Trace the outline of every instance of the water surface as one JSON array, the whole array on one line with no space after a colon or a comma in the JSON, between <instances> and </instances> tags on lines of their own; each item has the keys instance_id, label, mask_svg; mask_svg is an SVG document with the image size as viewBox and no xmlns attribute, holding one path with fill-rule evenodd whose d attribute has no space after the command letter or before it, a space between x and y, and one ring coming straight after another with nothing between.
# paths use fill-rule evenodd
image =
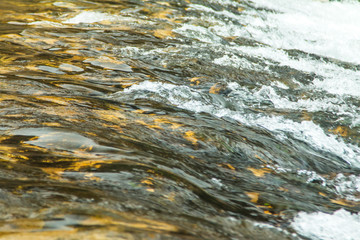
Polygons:
<instances>
[{"instance_id":1,"label":"water surface","mask_svg":"<svg viewBox=\"0 0 360 240\"><path fill-rule=\"evenodd\" d=\"M343 239L357 239L360 181L359 114L360 80L359 3L350 1L341 2L272 0L240 1L195 0L167 1L119 1L55 1L18 0L0 2L0 195L0 238L56 239L328 239L339 235ZM348 223L345 236L340 218L346 218Z\"/></svg>"}]
</instances>

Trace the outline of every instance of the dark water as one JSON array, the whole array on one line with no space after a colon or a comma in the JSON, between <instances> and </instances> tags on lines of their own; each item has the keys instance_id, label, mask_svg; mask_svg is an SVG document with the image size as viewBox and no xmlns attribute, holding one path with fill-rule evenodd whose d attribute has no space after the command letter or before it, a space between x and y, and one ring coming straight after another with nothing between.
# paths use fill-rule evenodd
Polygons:
<instances>
[{"instance_id":1,"label":"dark water","mask_svg":"<svg viewBox=\"0 0 360 240\"><path fill-rule=\"evenodd\" d=\"M334 114L331 110L311 111L304 109L280 108L269 99L253 94L263 87L279 81L288 88L274 87L276 93L294 102L298 99L337 98L334 94L298 88L297 83L309 84L316 78L315 74L276 64L270 65L268 60L249 55L236 55L243 60L257 65L258 69L216 64L215 60L223 57L225 49L235 46L249 47L266 45L247 36L234 38L211 35L190 29L184 34L179 29L188 25L210 28L214 22L204 22L201 18L206 13L190 8L190 4L198 4L219 12L225 10L240 17L245 9L256 9L251 2L239 2L235 5L228 5L213 1L119 1L36 1L14 0L0 2L0 233L0 239L248 239L306 239L295 232L290 223L299 211L332 213L342 207L350 212L359 212L358 192L347 190L353 198L338 190L340 175L346 179L357 175L359 168L350 160L359 158L357 151L359 131L347 114ZM338 153L316 146L305 130L303 135L296 137L290 130L281 132L260 126L259 116L284 117L293 123L296 129L304 120L314 124L345 146L354 146L354 153ZM358 65L321 57L322 61L348 69L357 69ZM310 55L299 50L289 50L287 54L295 59L305 57L320 59L318 55ZM350 102L352 106L359 106L357 96L347 96L343 102ZM239 26L245 26L240 20L229 20L224 17L223 21Z\"/></svg>"}]
</instances>

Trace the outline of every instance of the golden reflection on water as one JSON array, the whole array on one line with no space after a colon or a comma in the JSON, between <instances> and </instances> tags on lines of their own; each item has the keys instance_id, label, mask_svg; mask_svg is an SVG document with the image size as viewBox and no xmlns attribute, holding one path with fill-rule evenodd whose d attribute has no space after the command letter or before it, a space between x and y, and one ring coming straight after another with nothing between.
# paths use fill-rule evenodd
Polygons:
<instances>
[{"instance_id":1,"label":"golden reflection on water","mask_svg":"<svg viewBox=\"0 0 360 240\"><path fill-rule=\"evenodd\" d=\"M175 54L180 51L174 42L183 40L173 30L182 23L189 21L187 4L203 1L47 1L16 0L0 2L0 129L0 188L0 239L159 239L163 236L169 239L212 239L219 239L224 236L218 228L223 227L233 234L239 223L227 219L227 212L236 212L261 219L275 218L288 210L275 194L275 198L268 197L269 193L260 194L259 191L281 192L289 202L299 198L299 190L295 187L283 188L283 183L268 166L276 167L275 160L266 151L254 154L251 138L253 133L242 133L238 123L235 130L226 127L229 122L218 123L219 119L211 120L205 115L201 121L183 111L176 112L167 106L141 99L127 99L123 102L110 100L107 95L121 91L144 80L171 81L178 79L184 83L214 95L220 94L224 90L212 72L206 75L184 67L184 74L176 69L183 66L171 67L172 62L160 61L156 64L147 58L147 51L159 54L158 49ZM323 192L321 205L356 207L359 203L350 203ZM209 175L214 168L224 181L233 181L242 188L229 195L220 181ZM328 130L332 134L350 138L352 133L347 127L339 126ZM240 164L234 162L238 149L245 149L248 158ZM96 19L96 13L106 18L101 20L88 19L84 22L76 20L83 13ZM133 52L144 58L132 58L123 56L122 51ZM312 120L312 115L304 111L299 115L304 120ZM276 176L276 180L263 190L269 178ZM209 181L217 182L217 190L209 187ZM183 65L199 63L196 58ZM243 205L250 209L250 214L242 209ZM205 175L193 177L197 171ZM217 132L214 127L225 127ZM224 197L215 191L225 192ZM236 41L231 37L225 41Z\"/></svg>"},{"instance_id":2,"label":"golden reflection on water","mask_svg":"<svg viewBox=\"0 0 360 240\"><path fill-rule=\"evenodd\" d=\"M143 29L133 26L131 21L146 22L140 19L131 19L118 21L106 20L87 26L77 26L63 22L83 12L92 11L116 13L131 6L120 1L116 4L98 2L48 1L1 1L0 6L1 25L0 32L0 41L1 53L0 58L1 90L5 91L0 94L0 103L3 110L1 120L7 131L0 139L0 153L1 161L30 166L32 161L44 173L49 185L60 183L71 183L67 175L77 173L78 182L98 182L103 180L100 174L85 171L82 169L98 169L103 165L109 165L113 161L107 159L116 148L102 146L92 141L99 135L91 129L83 129L83 133L79 134L63 130L75 124L83 124L89 121L96 121L97 127L105 129L113 134L123 134L126 139L136 139L126 134L126 126L135 124L150 129L163 130L162 126L171 126L170 130L180 128L181 124L175 123L163 116L152 123L145 117L140 117L141 113L124 114L122 108L93 106L93 102L83 98L67 96L69 92L75 90L81 95L101 95L132 85L148 75L139 74L129 75L133 68L139 68L136 62L126 59L121 59L108 49L117 43L105 43L93 38L91 31L128 31L128 34L152 35L156 38L163 39L173 36L171 24L160 23L158 28ZM132 234L125 231L137 231L150 236L157 232L177 232L179 228L170 224L126 213L115 212L116 218L100 216L83 217L71 223L80 226L86 230L81 230L76 227L56 225L57 220L53 220L53 229L47 230L50 221L31 218L14 217L0 222L0 239L74 239L133 239ZM172 21L173 11L168 3L153 4L145 1L137 7L151 18ZM13 192L17 194L37 194L29 189L42 187L31 181L31 175L24 184L19 183ZM37 210L30 207L27 214L37 215L49 208L54 208L53 204L50 200L47 207ZM143 187L146 192L148 187L139 180L138 185ZM42 156L39 162L33 161L37 156ZM53 216L60 219L67 216ZM115 72L119 73L115 76L111 76ZM51 160L55 155L57 160Z\"/></svg>"},{"instance_id":3,"label":"golden reflection on water","mask_svg":"<svg viewBox=\"0 0 360 240\"><path fill-rule=\"evenodd\" d=\"M145 233L142 237L155 237L154 233L169 232L178 232L178 227L162 222L139 217L135 217L128 214L117 215L117 218L105 217L99 217L93 216L86 218L75 218L71 219L72 216L63 216L57 215L55 219L46 221L34 219L17 219L16 222L6 222L0 223L0 230L2 233L0 239L81 239L135 239L130 231L137 231ZM66 226L61 226L67 221L74 225L82 225L90 230L82 230ZM155 232L152 234L145 234L147 232ZM130 233L125 233L127 229ZM95 225L97 227L92 230Z\"/></svg>"}]
</instances>

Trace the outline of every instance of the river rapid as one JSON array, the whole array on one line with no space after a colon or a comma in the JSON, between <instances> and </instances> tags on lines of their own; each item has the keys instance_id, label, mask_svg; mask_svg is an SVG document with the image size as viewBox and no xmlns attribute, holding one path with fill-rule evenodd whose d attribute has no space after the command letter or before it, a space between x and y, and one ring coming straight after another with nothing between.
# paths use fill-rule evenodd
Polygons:
<instances>
[{"instance_id":1,"label":"river rapid","mask_svg":"<svg viewBox=\"0 0 360 240\"><path fill-rule=\"evenodd\" d=\"M356 1L284 0L159 0L57 0L2 0L0 4L0 239L280 239L355 240L360 236L360 60L360 3Z\"/></svg>"}]
</instances>

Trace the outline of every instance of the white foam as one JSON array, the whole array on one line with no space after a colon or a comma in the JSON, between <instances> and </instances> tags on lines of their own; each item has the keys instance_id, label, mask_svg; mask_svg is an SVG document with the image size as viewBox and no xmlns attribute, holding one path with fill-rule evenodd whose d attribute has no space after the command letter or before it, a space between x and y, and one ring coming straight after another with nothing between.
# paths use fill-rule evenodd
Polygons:
<instances>
[{"instance_id":1,"label":"white foam","mask_svg":"<svg viewBox=\"0 0 360 240\"><path fill-rule=\"evenodd\" d=\"M201 17L202 22L211 23L211 25L205 27L210 31L215 34L219 36L225 37L238 36L243 36L243 26L238 24L244 19L239 15L238 15L226 10L217 11L212 9L212 8L201 5L195 4L189 4L189 10L193 10L198 11L205 13ZM194 22L199 21L195 17Z\"/></svg>"},{"instance_id":2,"label":"white foam","mask_svg":"<svg viewBox=\"0 0 360 240\"><path fill-rule=\"evenodd\" d=\"M220 16L223 18L227 19L240 20L241 18L240 16L226 10L219 11L213 10L214 9L202 5L196 4L189 4L189 10L196 10L205 12L214 14L216 16Z\"/></svg>"},{"instance_id":3,"label":"white foam","mask_svg":"<svg viewBox=\"0 0 360 240\"><path fill-rule=\"evenodd\" d=\"M314 123L309 121L295 122L291 120L281 117L278 116L274 117L262 117L254 118L251 122L250 118L247 122L263 127L273 132L278 134L277 137L282 138L286 138L286 133L290 133L295 138L306 142L310 144L316 148L333 154L340 157L347 162L356 166L360 166L360 148L356 146L351 144L347 144L342 140L333 135L326 134L322 128ZM236 115L232 117L243 121L243 117Z\"/></svg>"},{"instance_id":4,"label":"white foam","mask_svg":"<svg viewBox=\"0 0 360 240\"><path fill-rule=\"evenodd\" d=\"M315 88L321 89L333 94L344 95L360 96L360 71L345 69L333 63L329 63L322 60L315 60L308 58L292 59L285 51L268 47L262 47L237 47L237 50L252 56L256 56L272 60L283 66L287 66L308 73L314 73L323 78L323 79L316 78L312 84Z\"/></svg>"},{"instance_id":5,"label":"white foam","mask_svg":"<svg viewBox=\"0 0 360 240\"><path fill-rule=\"evenodd\" d=\"M268 66L287 66L294 69L317 76L312 83L298 83L296 88L310 92L308 98L290 99L284 92L278 91L279 88L291 91L290 87L278 82L269 82L270 86L263 85L260 89L247 89L236 84L228 84L232 91L227 97L220 96L216 99L208 94L188 87L147 81L126 89L124 93L137 92L144 97L155 98L195 112L206 112L219 117L230 117L248 125L256 125L267 129L278 135L278 139L284 139L291 135L297 139L308 143L316 148L333 154L340 157L350 164L360 166L360 147L345 143L341 138L323 129L318 125L310 121L297 122L281 116L268 117L264 114L246 113L243 109L254 107L262 107L262 102L269 102L276 109L289 110L304 110L308 112L330 112L339 117L345 116L353 121L352 126L360 123L360 109L346 100L348 96L344 95L360 96L360 72L352 69L346 69L336 63L314 58L301 54L296 58L292 57L284 50L278 48L298 49L340 59L346 61L360 59L357 53L355 44L360 38L360 31L356 24L356 29L350 32L359 18L358 14L351 10L349 16L336 12L351 9L360 9L360 3L319 2L308 0L291 1L281 0L255 0L256 6L269 8L278 11L248 10L238 14L224 10L217 11L209 7L195 4L189 4L189 10L201 12L200 18L184 17L187 21L174 31L196 41L192 47L205 48L210 48L220 55L213 60L214 64L261 71L271 72L253 59L259 59ZM269 45L247 46L238 46L235 42L224 45L224 37L243 36L263 42ZM222 103L222 99L236 104L236 111L228 108ZM182 51L172 52L167 53L192 55L191 51ZM340 40L342 51L337 47L333 48ZM194 57L201 58L201 54L196 52ZM129 49L129 53L137 54L133 49ZM156 93L147 96L146 92ZM143 54L152 54L150 50ZM335 30L329 33L331 27ZM184 46L180 49L185 49L189 46ZM331 94L321 94L325 91ZM350 21L349 26L343 28ZM252 56L247 58L242 56Z\"/></svg>"},{"instance_id":6,"label":"white foam","mask_svg":"<svg viewBox=\"0 0 360 240\"><path fill-rule=\"evenodd\" d=\"M220 188L224 187L224 185L221 181L221 180L216 178L212 178L210 179L211 183L213 183L217 188L221 189Z\"/></svg>"},{"instance_id":7,"label":"white foam","mask_svg":"<svg viewBox=\"0 0 360 240\"><path fill-rule=\"evenodd\" d=\"M215 3L223 5L239 6L240 6L240 4L234 1L230 0L207 0L211 3Z\"/></svg>"},{"instance_id":8,"label":"white foam","mask_svg":"<svg viewBox=\"0 0 360 240\"><path fill-rule=\"evenodd\" d=\"M326 182L325 178L324 178L315 172L314 171L304 170L299 170L298 169L297 174L301 176L306 176L307 178L307 183L310 183L314 181L318 181L320 182L322 186L326 186Z\"/></svg>"},{"instance_id":9,"label":"white foam","mask_svg":"<svg viewBox=\"0 0 360 240\"><path fill-rule=\"evenodd\" d=\"M106 13L97 12L91 11L84 11L73 17L67 20L63 21L63 23L68 24L90 23L100 22L105 21L113 21L117 19L117 17L113 15Z\"/></svg>"},{"instance_id":10,"label":"white foam","mask_svg":"<svg viewBox=\"0 0 360 240\"><path fill-rule=\"evenodd\" d=\"M252 94L258 98L258 101L271 101L277 109L290 110L294 110L298 111L301 110L305 110L308 112L316 112L321 111L326 112L330 112L334 115L344 115L351 116L353 120L360 120L360 114L359 116L360 109L344 100L339 97L320 97L313 99L305 99L289 100L289 98L285 96L281 96L275 91L274 86L263 85L260 89ZM277 82L274 85L280 88L287 89L287 86L284 86ZM276 85L280 84L280 86Z\"/></svg>"},{"instance_id":11,"label":"white foam","mask_svg":"<svg viewBox=\"0 0 360 240\"><path fill-rule=\"evenodd\" d=\"M198 92L189 88L186 86L179 86L172 84L163 83L147 81L145 81L139 84L133 85L131 87L124 90L124 93L127 93L139 91L146 91L151 92L158 93L160 97L164 98L171 103L184 109L191 110L195 112L205 112L214 113L214 106L210 104L206 106L207 99L204 99L202 95Z\"/></svg>"},{"instance_id":12,"label":"white foam","mask_svg":"<svg viewBox=\"0 0 360 240\"><path fill-rule=\"evenodd\" d=\"M345 143L343 140L334 135L326 133L321 127L310 121L296 122L286 118L279 116L270 117L258 114L246 114L240 109L246 107L246 101L254 101L255 103L261 101L261 98L241 87L237 83L229 84L229 88L232 88L236 93L239 102L237 111L224 107L223 102L215 102L209 95L190 88L186 86L178 86L173 84L145 81L125 89L123 93L137 93L142 97L154 98L157 100L166 99L166 101L178 107L196 112L206 112L214 115L218 117L229 117L248 125L263 127L276 134L279 139L286 139L288 133L297 139L308 143L320 150L328 152L340 157L345 161L356 166L360 166L360 148L354 145ZM158 98L152 94L146 96L146 92L158 93ZM231 99L223 99L225 101Z\"/></svg>"},{"instance_id":13,"label":"white foam","mask_svg":"<svg viewBox=\"0 0 360 240\"><path fill-rule=\"evenodd\" d=\"M196 4L190 4L188 9L205 13L200 18L208 25L202 26L198 19L191 21L175 31L190 38L194 38L206 43L216 51L218 49L224 53L223 57L214 61L215 64L224 65L240 66L254 70L253 64L243 63L243 59L233 54L255 56L262 57L268 65L278 64L282 66L287 66L308 73L315 74L320 77L315 79L312 84L313 88L321 89L332 94L360 96L360 71L348 69L322 60L315 60L308 57L292 58L282 49L295 49L345 61L360 63L360 27L360 13L360 2L323 2L308 0L291 1L283 0L256 0L254 5L279 11L275 11L247 10L240 14L235 14L226 10L216 11L209 7ZM269 45L269 46L248 47L232 45L228 46L221 45L222 38L231 36L247 37ZM271 59L274 63L266 62L266 59Z\"/></svg>"},{"instance_id":14,"label":"white foam","mask_svg":"<svg viewBox=\"0 0 360 240\"><path fill-rule=\"evenodd\" d=\"M175 29L174 32L178 33L193 39L197 39L200 41L207 43L217 43L219 42L223 39L211 31L211 29L205 27L192 25L193 24L184 24L179 28Z\"/></svg>"},{"instance_id":15,"label":"white foam","mask_svg":"<svg viewBox=\"0 0 360 240\"><path fill-rule=\"evenodd\" d=\"M224 66L233 66L254 70L260 71L262 69L261 66L255 63L253 63L245 59L235 55L230 55L224 54L222 57L214 59L213 62L213 63Z\"/></svg>"},{"instance_id":16,"label":"white foam","mask_svg":"<svg viewBox=\"0 0 360 240\"><path fill-rule=\"evenodd\" d=\"M359 192L360 194L360 176L353 175L345 176L344 174L340 173L327 184L330 186L332 185L335 189L335 193L344 198L351 201L360 201Z\"/></svg>"},{"instance_id":17,"label":"white foam","mask_svg":"<svg viewBox=\"0 0 360 240\"><path fill-rule=\"evenodd\" d=\"M291 225L299 234L314 240L358 240L360 235L360 215L356 214L352 214L346 210L340 209L332 214L328 214L320 212L310 213L300 212L297 217L295 217Z\"/></svg>"},{"instance_id":18,"label":"white foam","mask_svg":"<svg viewBox=\"0 0 360 240\"><path fill-rule=\"evenodd\" d=\"M254 10L245 11L246 16L244 19L246 27L244 29L243 34L262 42L270 45L276 48L291 49L299 49L304 51L355 63L360 63L360 56L358 53L360 49L360 3L355 1L341 2L334 1L330 2L324 2L309 0L299 0L295 1L279 0L254 0L256 7L265 7L279 12L254 11Z\"/></svg>"},{"instance_id":19,"label":"white foam","mask_svg":"<svg viewBox=\"0 0 360 240\"><path fill-rule=\"evenodd\" d=\"M332 179L326 178L317 173L318 172L303 169L294 171L294 169L288 168L284 168L276 164L268 164L267 167L278 173L288 173L293 174L295 171L298 176L306 179L306 183L316 183L321 185L325 187L330 191L331 191L341 198L351 201L360 202L360 176L352 175L345 175L342 173L337 174L335 178Z\"/></svg>"}]
</instances>

